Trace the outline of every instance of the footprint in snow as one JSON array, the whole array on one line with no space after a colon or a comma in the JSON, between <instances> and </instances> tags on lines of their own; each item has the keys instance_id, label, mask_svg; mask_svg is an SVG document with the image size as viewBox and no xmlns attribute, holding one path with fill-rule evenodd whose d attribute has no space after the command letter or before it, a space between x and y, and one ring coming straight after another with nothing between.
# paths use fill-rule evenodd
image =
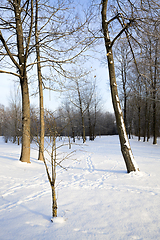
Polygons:
<instances>
[{"instance_id":1,"label":"footprint in snow","mask_svg":"<svg viewBox=\"0 0 160 240\"><path fill-rule=\"evenodd\" d=\"M91 174L95 169L91 159L91 156L88 156L86 160L87 166L88 166L88 170Z\"/></svg>"}]
</instances>

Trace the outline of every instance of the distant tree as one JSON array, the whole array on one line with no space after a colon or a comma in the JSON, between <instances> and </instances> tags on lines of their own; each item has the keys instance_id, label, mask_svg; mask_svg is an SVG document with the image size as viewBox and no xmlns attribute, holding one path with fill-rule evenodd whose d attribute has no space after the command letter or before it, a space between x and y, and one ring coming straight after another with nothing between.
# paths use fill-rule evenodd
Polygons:
<instances>
[{"instance_id":1,"label":"distant tree","mask_svg":"<svg viewBox=\"0 0 160 240\"><path fill-rule=\"evenodd\" d=\"M68 119L69 125L67 127L71 126L70 127L71 131L71 138L72 136L74 143L75 141L75 126L76 128L75 124L76 112L75 114L74 108L75 107L71 106L71 101L70 103L69 99L66 99L64 103L64 109L63 113L61 112L66 119ZM68 130L68 135L70 135L69 128Z\"/></svg>"},{"instance_id":2,"label":"distant tree","mask_svg":"<svg viewBox=\"0 0 160 240\"><path fill-rule=\"evenodd\" d=\"M129 96L130 90L130 86L129 88L130 82L129 76L130 78L129 72L131 71L131 67L133 64L133 58L129 47L126 39L122 39L120 42L119 40L117 44L115 47L116 68L117 79L119 80L120 90L122 97L123 114L125 126L126 126L126 130L128 130L127 115L127 101Z\"/></svg>"},{"instance_id":3,"label":"distant tree","mask_svg":"<svg viewBox=\"0 0 160 240\"><path fill-rule=\"evenodd\" d=\"M13 92L11 90L9 108L11 120L10 126L12 126L11 129L11 135L13 139L13 143L17 141L18 145L19 143L19 139L22 135L22 113L21 102L19 89L15 89L17 88L15 86Z\"/></svg>"},{"instance_id":4,"label":"distant tree","mask_svg":"<svg viewBox=\"0 0 160 240\"><path fill-rule=\"evenodd\" d=\"M95 89L95 80L89 79L88 73L81 71L83 72L78 73L78 71L73 78L73 74L71 78L70 77L69 83L67 87L69 89L68 94L69 101L79 110L81 118L81 122L83 139L83 144L86 140L85 125L85 113L87 112L90 105L92 101Z\"/></svg>"},{"instance_id":5,"label":"distant tree","mask_svg":"<svg viewBox=\"0 0 160 240\"><path fill-rule=\"evenodd\" d=\"M116 122L114 114L109 112L100 111L97 116L97 121L96 134L99 135L114 135L118 134L117 131L116 125L115 120Z\"/></svg>"},{"instance_id":6,"label":"distant tree","mask_svg":"<svg viewBox=\"0 0 160 240\"><path fill-rule=\"evenodd\" d=\"M30 123L31 127L30 125L31 138L31 142L37 138L38 138L40 130L40 126L39 121L40 123L39 114L39 107L38 109L35 105L31 105L30 108L30 115L31 125ZM38 142L40 141L39 139Z\"/></svg>"},{"instance_id":7,"label":"distant tree","mask_svg":"<svg viewBox=\"0 0 160 240\"><path fill-rule=\"evenodd\" d=\"M96 85L95 85L93 90L94 92L93 91L93 96L91 100L91 103L90 101L89 94L91 93L87 92L91 90L86 91L85 96L86 94L86 102L88 102L87 116L88 120L89 137L90 138L88 139L93 141L95 139L96 135L97 118L100 112L100 98L98 93L98 89Z\"/></svg>"},{"instance_id":8,"label":"distant tree","mask_svg":"<svg viewBox=\"0 0 160 240\"><path fill-rule=\"evenodd\" d=\"M159 101L159 93L158 89L160 83L158 75L159 69L159 54L157 51L159 48L158 34L156 29L154 32L155 26L153 26L151 20L150 22L151 26L148 26L148 32L142 34L142 38L139 41L141 48L141 52L137 54L136 61L137 67L133 65L129 74L129 79L130 95L128 99L131 105L131 101L134 102L135 107L131 107L133 116L134 114L134 120L132 116L132 121L134 124L134 133L138 136L138 140L140 140L142 136L144 142L147 136L147 142L152 134L153 138L153 143L156 142L157 137L159 133L158 115ZM130 106L127 107L129 110Z\"/></svg>"},{"instance_id":9,"label":"distant tree","mask_svg":"<svg viewBox=\"0 0 160 240\"><path fill-rule=\"evenodd\" d=\"M0 104L0 136L3 136L4 132L4 117L5 109L4 105Z\"/></svg>"},{"instance_id":10,"label":"distant tree","mask_svg":"<svg viewBox=\"0 0 160 240\"><path fill-rule=\"evenodd\" d=\"M13 91L10 92L9 102L8 107L4 108L4 115L5 119L3 119L3 134L6 142L9 140L13 142L13 143L17 142L19 146L20 142L20 138L22 137L22 113L21 106L20 93L18 88L17 90L15 85L14 84Z\"/></svg>"}]
</instances>

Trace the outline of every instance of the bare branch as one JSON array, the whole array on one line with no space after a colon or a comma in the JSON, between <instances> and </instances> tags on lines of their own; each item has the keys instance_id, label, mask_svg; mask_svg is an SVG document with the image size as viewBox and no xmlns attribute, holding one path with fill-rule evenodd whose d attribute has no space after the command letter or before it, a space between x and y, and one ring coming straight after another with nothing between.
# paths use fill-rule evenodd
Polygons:
<instances>
[{"instance_id":1,"label":"bare branch","mask_svg":"<svg viewBox=\"0 0 160 240\"><path fill-rule=\"evenodd\" d=\"M2 35L1 31L0 30L0 39L8 55L16 67L20 70L20 67L16 60L14 58L8 47L6 42Z\"/></svg>"},{"instance_id":2,"label":"bare branch","mask_svg":"<svg viewBox=\"0 0 160 240\"><path fill-rule=\"evenodd\" d=\"M13 75L19 78L21 78L21 76L19 74L12 72L0 70L0 73L4 73Z\"/></svg>"}]
</instances>

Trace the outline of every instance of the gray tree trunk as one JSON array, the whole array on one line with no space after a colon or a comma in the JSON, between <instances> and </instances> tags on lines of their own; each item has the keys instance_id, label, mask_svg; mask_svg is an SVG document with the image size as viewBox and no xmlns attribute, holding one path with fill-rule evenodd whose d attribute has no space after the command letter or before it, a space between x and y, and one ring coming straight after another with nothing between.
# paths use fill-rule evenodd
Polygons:
<instances>
[{"instance_id":1,"label":"gray tree trunk","mask_svg":"<svg viewBox=\"0 0 160 240\"><path fill-rule=\"evenodd\" d=\"M39 96L40 114L40 131L39 148L39 153L38 160L43 160L44 142L44 136L45 132L44 125L44 112L43 99L43 95L42 78L41 68L40 59L40 49L39 45L38 30L38 1L36 0L36 8L35 25L35 35L36 47L37 65L37 70L39 86Z\"/></svg>"},{"instance_id":2,"label":"gray tree trunk","mask_svg":"<svg viewBox=\"0 0 160 240\"><path fill-rule=\"evenodd\" d=\"M18 51L19 67L20 76L21 76L20 80L22 97L22 146L20 159L22 162L26 162L30 163L30 103L29 98L28 81L27 77L26 66L28 51L29 44L31 36L31 33L33 21L32 17L33 11L31 14L31 22L29 35L27 40L26 49L25 51L24 47L24 43L21 16L21 7L20 9L21 0L17 1L17 5L16 3L13 4L15 16L16 23L16 27L17 47ZM31 1L31 5L33 8L33 0Z\"/></svg>"},{"instance_id":3,"label":"gray tree trunk","mask_svg":"<svg viewBox=\"0 0 160 240\"><path fill-rule=\"evenodd\" d=\"M157 60L158 48L158 40L156 40L155 53L154 69L154 77L152 87L153 85L153 144L157 144L157 119L156 120L157 116L156 100L156 91L157 85L156 87L157 83L157 62L158 58Z\"/></svg>"},{"instance_id":4,"label":"gray tree trunk","mask_svg":"<svg viewBox=\"0 0 160 240\"><path fill-rule=\"evenodd\" d=\"M30 162L30 106L29 97L28 86L27 77L26 77L21 80L21 84L22 100L22 144L20 160L23 162L31 163Z\"/></svg>"},{"instance_id":5,"label":"gray tree trunk","mask_svg":"<svg viewBox=\"0 0 160 240\"><path fill-rule=\"evenodd\" d=\"M108 67L109 71L110 85L111 91L112 101L114 109L116 120L118 132L121 146L121 151L124 158L125 164L126 164L127 172L135 171L139 170L139 169L134 159L130 145L126 131L126 130L123 118L123 114L121 108L119 99L118 94L116 79L115 72L113 55L112 51L111 42L109 35L107 19L106 18L107 6L108 0L102 0L102 25L105 43L107 54Z\"/></svg>"}]
</instances>

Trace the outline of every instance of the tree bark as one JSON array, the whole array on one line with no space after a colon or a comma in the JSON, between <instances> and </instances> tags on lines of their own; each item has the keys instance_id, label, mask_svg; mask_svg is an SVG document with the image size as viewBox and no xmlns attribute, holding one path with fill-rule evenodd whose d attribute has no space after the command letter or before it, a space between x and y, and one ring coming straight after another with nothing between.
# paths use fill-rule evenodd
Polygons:
<instances>
[{"instance_id":1,"label":"tree bark","mask_svg":"<svg viewBox=\"0 0 160 240\"><path fill-rule=\"evenodd\" d=\"M52 217L57 217L57 204L56 193L55 189L56 173L56 168L57 164L56 161L57 156L56 153L56 138L55 134L53 138L52 151L51 156L52 172L52 179L51 183L52 193ZM54 153L54 157L53 155Z\"/></svg>"},{"instance_id":2,"label":"tree bark","mask_svg":"<svg viewBox=\"0 0 160 240\"><path fill-rule=\"evenodd\" d=\"M123 113L125 126L127 126L126 122L127 124L127 96L126 85L127 79L126 72L126 68L124 64L124 62L121 63L123 64L121 68L122 68L121 70L122 74L122 78L123 90L124 107ZM123 58L124 60L124 55Z\"/></svg>"},{"instance_id":3,"label":"tree bark","mask_svg":"<svg viewBox=\"0 0 160 240\"><path fill-rule=\"evenodd\" d=\"M57 203L56 196L55 185L53 185L52 188L52 217L57 217Z\"/></svg>"},{"instance_id":4,"label":"tree bark","mask_svg":"<svg viewBox=\"0 0 160 240\"><path fill-rule=\"evenodd\" d=\"M95 140L93 138L92 127L90 114L89 107L88 108L88 119L89 133L89 140Z\"/></svg>"},{"instance_id":5,"label":"tree bark","mask_svg":"<svg viewBox=\"0 0 160 240\"><path fill-rule=\"evenodd\" d=\"M138 106L138 141L142 140L141 139L141 108L142 107ZM139 103L138 102L138 104L139 104Z\"/></svg>"},{"instance_id":6,"label":"tree bark","mask_svg":"<svg viewBox=\"0 0 160 240\"><path fill-rule=\"evenodd\" d=\"M30 42L32 34L33 20L33 0L26 0L25 2L20 0L8 1L10 4L10 8L5 7L7 10L12 12L12 16L9 20L8 15L4 25L4 29L8 29L8 34L11 34L7 36L7 40L6 42L0 30L0 39L6 52L3 54L8 56L16 68L16 72L6 71L0 70L1 73L5 73L15 75L13 76L19 77L20 81L22 98L22 144L20 160L23 162L30 162L30 111L29 92L28 88L27 69L27 62L29 51ZM8 40L13 37L14 35L16 39L13 43ZM23 24L25 24L25 38L24 35L23 28ZM3 18L1 18L1 19L3 23ZM27 22L26 24L25 19Z\"/></svg>"},{"instance_id":7,"label":"tree bark","mask_svg":"<svg viewBox=\"0 0 160 240\"><path fill-rule=\"evenodd\" d=\"M118 132L121 146L121 151L124 158L125 164L126 164L127 172L135 171L140 170L135 162L127 135L125 126L123 118L123 114L121 108L119 99L118 94L116 79L115 72L113 55L112 50L112 43L109 36L108 25L107 19L106 18L107 6L108 0L102 0L102 27L104 36L105 44L107 55L108 66L109 72L110 84L112 100L114 110L115 114Z\"/></svg>"},{"instance_id":8,"label":"tree bark","mask_svg":"<svg viewBox=\"0 0 160 240\"><path fill-rule=\"evenodd\" d=\"M37 70L39 86L39 96L40 114L40 131L39 148L39 153L38 160L43 160L44 142L44 136L45 132L44 125L44 112L43 99L43 95L42 78L41 68L40 59L40 49L39 45L38 30L38 0L36 0L36 8L35 25L35 35L36 47L37 65Z\"/></svg>"},{"instance_id":9,"label":"tree bark","mask_svg":"<svg viewBox=\"0 0 160 240\"><path fill-rule=\"evenodd\" d=\"M146 90L146 94L145 107L144 120L144 125L143 138L143 142L147 141L146 140L146 133L147 123L148 119L147 118L148 104L147 99L148 92Z\"/></svg>"},{"instance_id":10,"label":"tree bark","mask_svg":"<svg viewBox=\"0 0 160 240\"><path fill-rule=\"evenodd\" d=\"M16 5L15 0L13 3L14 10L16 23L16 27L17 47L18 51L19 67L20 76L21 76L20 80L22 97L22 146L20 159L23 163L24 162L30 163L30 103L29 98L28 81L27 77L26 66L28 51L29 44L31 36L31 33L33 21L32 17L33 15L33 1L31 1L31 21L30 30L25 49L24 48L23 30L22 26L21 15L21 10L20 6L21 2L22 1L18 0Z\"/></svg>"},{"instance_id":11,"label":"tree bark","mask_svg":"<svg viewBox=\"0 0 160 240\"><path fill-rule=\"evenodd\" d=\"M158 50L158 40L156 40L155 53L154 71L153 87L153 144L157 144L157 119L156 120L157 116L156 101L156 91L157 85L156 87L157 83L157 56L158 52L157 54Z\"/></svg>"},{"instance_id":12,"label":"tree bark","mask_svg":"<svg viewBox=\"0 0 160 240\"><path fill-rule=\"evenodd\" d=\"M23 162L31 163L30 162L30 105L29 98L28 85L27 76L23 76L25 77L20 81L21 83L22 101L22 144L20 160Z\"/></svg>"},{"instance_id":13,"label":"tree bark","mask_svg":"<svg viewBox=\"0 0 160 240\"><path fill-rule=\"evenodd\" d=\"M85 131L84 116L82 106L82 101L80 92L78 83L76 83L77 85L78 96L79 100L80 110L82 125L82 129L83 143L87 142L86 141Z\"/></svg>"}]
</instances>

